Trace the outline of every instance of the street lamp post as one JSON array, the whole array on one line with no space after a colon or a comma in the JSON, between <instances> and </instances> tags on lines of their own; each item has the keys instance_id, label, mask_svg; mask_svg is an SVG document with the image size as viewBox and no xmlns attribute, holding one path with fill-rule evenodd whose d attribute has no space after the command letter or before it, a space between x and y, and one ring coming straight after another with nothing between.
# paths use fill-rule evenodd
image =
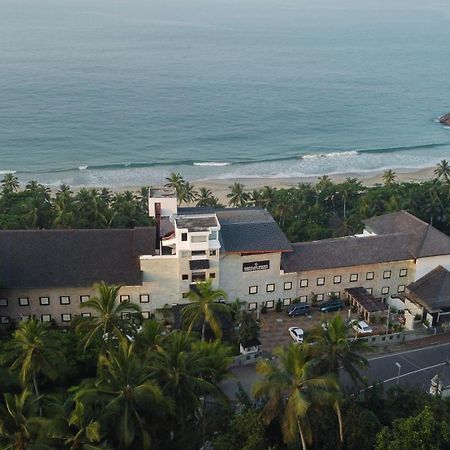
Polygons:
<instances>
[{"instance_id":1,"label":"street lamp post","mask_svg":"<svg viewBox=\"0 0 450 450\"><path fill-rule=\"evenodd\" d=\"M401 371L401 367L402 367L400 363L396 362L395 361L395 365L398 367L398 371L396 383L398 386L399 382L400 373Z\"/></svg>"},{"instance_id":2,"label":"street lamp post","mask_svg":"<svg viewBox=\"0 0 450 450\"><path fill-rule=\"evenodd\" d=\"M385 334L387 335L389 331L389 327L390 311L390 305L388 305L388 311L387 316L386 329Z\"/></svg>"}]
</instances>

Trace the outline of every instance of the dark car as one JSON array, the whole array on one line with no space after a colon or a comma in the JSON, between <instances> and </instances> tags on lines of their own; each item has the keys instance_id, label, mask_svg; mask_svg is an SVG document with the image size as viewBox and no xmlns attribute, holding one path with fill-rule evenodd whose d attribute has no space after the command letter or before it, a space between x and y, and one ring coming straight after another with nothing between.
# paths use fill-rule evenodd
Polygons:
<instances>
[{"instance_id":1,"label":"dark car","mask_svg":"<svg viewBox=\"0 0 450 450\"><path fill-rule=\"evenodd\" d=\"M288 315L292 317L298 316L301 315L308 315L309 313L309 305L305 303L301 303L303 304L297 304L292 306L288 311Z\"/></svg>"},{"instance_id":2,"label":"dark car","mask_svg":"<svg viewBox=\"0 0 450 450\"><path fill-rule=\"evenodd\" d=\"M322 312L332 312L337 311L343 309L344 305L343 302L337 299L333 299L326 302L320 305L319 310Z\"/></svg>"}]
</instances>

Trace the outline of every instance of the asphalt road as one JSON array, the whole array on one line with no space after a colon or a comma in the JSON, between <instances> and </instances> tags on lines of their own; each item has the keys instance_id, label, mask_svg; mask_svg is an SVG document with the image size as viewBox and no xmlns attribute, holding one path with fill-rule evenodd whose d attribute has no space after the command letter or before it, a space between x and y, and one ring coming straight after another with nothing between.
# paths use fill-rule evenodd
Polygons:
<instances>
[{"instance_id":1,"label":"asphalt road","mask_svg":"<svg viewBox=\"0 0 450 450\"><path fill-rule=\"evenodd\" d=\"M383 382L386 389L396 384L399 369L396 363L400 364L400 374L398 378L399 384L407 384L428 391L430 386L430 381L433 376L440 373L447 378L447 382L450 386L450 364L446 363L450 360L450 342L423 348L403 351L369 358L370 369L366 373L369 385L378 382ZM250 393L253 383L260 377L255 371L255 364L237 367L232 369L234 376L221 384L224 391L231 399L235 398L235 393L237 390L238 382L240 382L246 391Z\"/></svg>"}]
</instances>

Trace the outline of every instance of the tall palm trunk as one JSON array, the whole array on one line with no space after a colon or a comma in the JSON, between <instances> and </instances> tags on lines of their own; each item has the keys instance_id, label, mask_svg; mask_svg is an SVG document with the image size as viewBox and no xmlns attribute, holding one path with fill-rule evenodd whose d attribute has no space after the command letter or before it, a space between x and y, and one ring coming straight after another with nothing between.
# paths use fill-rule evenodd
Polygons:
<instances>
[{"instance_id":1,"label":"tall palm trunk","mask_svg":"<svg viewBox=\"0 0 450 450\"><path fill-rule=\"evenodd\" d=\"M35 393L39 403L39 398L40 395L37 382L35 369L33 367L32 372L32 377ZM39 405L39 415L42 416L42 409L40 405L40 403Z\"/></svg>"},{"instance_id":2,"label":"tall palm trunk","mask_svg":"<svg viewBox=\"0 0 450 450\"><path fill-rule=\"evenodd\" d=\"M307 450L306 440L304 434L300 421L297 422L300 436L303 450Z\"/></svg>"},{"instance_id":3,"label":"tall palm trunk","mask_svg":"<svg viewBox=\"0 0 450 450\"><path fill-rule=\"evenodd\" d=\"M338 400L336 400L335 405L336 412L338 420L339 425L339 429L340 441L342 443L344 439L344 435L343 424L342 415L340 407Z\"/></svg>"},{"instance_id":4,"label":"tall palm trunk","mask_svg":"<svg viewBox=\"0 0 450 450\"><path fill-rule=\"evenodd\" d=\"M206 341L205 340L205 321L203 321L202 330L202 342Z\"/></svg>"}]
</instances>

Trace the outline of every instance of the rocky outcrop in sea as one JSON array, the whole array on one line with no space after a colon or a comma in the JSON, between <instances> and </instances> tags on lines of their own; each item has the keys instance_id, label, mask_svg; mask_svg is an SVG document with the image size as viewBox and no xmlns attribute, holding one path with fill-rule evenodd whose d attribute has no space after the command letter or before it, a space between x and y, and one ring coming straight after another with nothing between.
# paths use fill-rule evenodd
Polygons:
<instances>
[{"instance_id":1,"label":"rocky outcrop in sea","mask_svg":"<svg viewBox=\"0 0 450 450\"><path fill-rule=\"evenodd\" d=\"M440 117L439 120L440 123L446 125L446 126L450 126L450 112Z\"/></svg>"}]
</instances>

